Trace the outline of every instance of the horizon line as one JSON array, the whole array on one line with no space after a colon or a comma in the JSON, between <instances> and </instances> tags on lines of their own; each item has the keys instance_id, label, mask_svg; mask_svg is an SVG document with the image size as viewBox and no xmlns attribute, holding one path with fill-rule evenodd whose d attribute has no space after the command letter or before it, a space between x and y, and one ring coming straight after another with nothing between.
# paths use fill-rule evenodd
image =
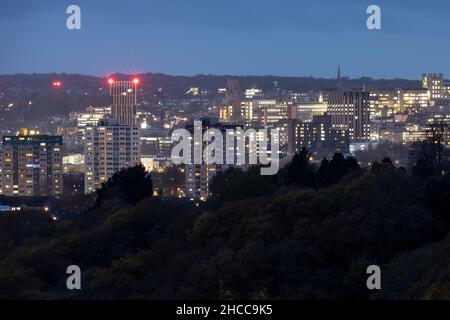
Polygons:
<instances>
[{"instance_id":1,"label":"horizon line","mask_svg":"<svg viewBox=\"0 0 450 320\"><path fill-rule=\"evenodd\" d=\"M115 72L103 75L99 75L83 73L59 72L32 72L26 73L22 72L12 73L1 73L0 76L6 76L41 75L56 75L79 76L85 76L103 79L115 75L135 76L150 75L160 75L174 77L183 77L190 78L202 76L215 77L237 77L241 78L252 77L257 77L261 78L263 77L286 78L308 78L328 80L336 80L336 77L328 77L309 75L281 75L267 74L263 75L249 74L244 75L230 74L212 74L200 73L191 75L179 74L173 74L161 72L156 72L146 71L148 72L134 73ZM398 77L390 78L374 78L370 76L364 75L358 77L342 76L340 78L349 81L355 80L368 79L377 81L390 80L422 81L420 79L415 79ZM426 75L430 73L422 73Z\"/></svg>"}]
</instances>

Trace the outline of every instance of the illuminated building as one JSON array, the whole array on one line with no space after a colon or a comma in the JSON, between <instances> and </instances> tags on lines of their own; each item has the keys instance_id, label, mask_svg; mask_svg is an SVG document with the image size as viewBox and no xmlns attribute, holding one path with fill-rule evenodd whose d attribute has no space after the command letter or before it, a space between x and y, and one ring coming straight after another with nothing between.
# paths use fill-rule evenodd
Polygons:
<instances>
[{"instance_id":1,"label":"illuminated building","mask_svg":"<svg viewBox=\"0 0 450 320\"><path fill-rule=\"evenodd\" d=\"M328 100L328 113L331 117L332 127L337 130L348 130L350 139L351 142L360 141L366 141L370 140L370 117L369 96L369 92L361 91L333 91L335 92L330 92Z\"/></svg>"},{"instance_id":2,"label":"illuminated building","mask_svg":"<svg viewBox=\"0 0 450 320\"><path fill-rule=\"evenodd\" d=\"M292 102L287 102L282 100L272 99L267 100L254 100L256 112L257 112L257 122L264 125L268 125L277 123L278 121L288 119L289 111L289 106L292 105Z\"/></svg>"},{"instance_id":3,"label":"illuminated building","mask_svg":"<svg viewBox=\"0 0 450 320\"><path fill-rule=\"evenodd\" d=\"M201 132L205 133L208 129L216 129L220 131L225 138L229 134L233 134L235 146L230 146L226 145L224 140L223 164L211 163L194 164L194 152L191 153L191 164L185 164L184 168L185 172L185 193L187 197L191 199L206 200L210 194L210 185L213 177L219 172L224 171L231 167L239 167L243 169L249 168L247 163L239 163L239 158L245 153L245 159L256 158L260 152L258 141L263 141L264 137L263 132L255 129L246 131L244 127L239 125L214 123L208 119L203 119L202 124L195 128L192 124L185 127L193 135L195 131ZM232 163L229 163L226 158L227 150L231 152L234 156ZM203 151L207 147L208 143L205 138L202 147ZM270 140L270 133L265 138L268 143ZM256 145L256 148L250 148L249 145ZM270 156L270 146L268 146L268 153ZM238 129L243 129L243 134L239 131ZM244 145L245 151L240 146L240 145ZM274 143L279 143L279 141L274 141Z\"/></svg>"},{"instance_id":4,"label":"illuminated building","mask_svg":"<svg viewBox=\"0 0 450 320\"><path fill-rule=\"evenodd\" d=\"M111 107L91 107L93 106L86 108L86 112L82 113L75 113L71 114L71 118L72 118L76 121L77 125L77 127L83 130L84 130L85 127L90 126L95 126L101 120L107 117L111 112Z\"/></svg>"},{"instance_id":5,"label":"illuminated building","mask_svg":"<svg viewBox=\"0 0 450 320\"><path fill-rule=\"evenodd\" d=\"M327 112L328 108L328 104L319 102L314 102L308 103L297 103L292 105L290 114L289 119L296 119L305 122L311 122L314 116L319 116L323 115Z\"/></svg>"},{"instance_id":6,"label":"illuminated building","mask_svg":"<svg viewBox=\"0 0 450 320\"><path fill-rule=\"evenodd\" d=\"M225 101L223 106L219 107L219 120L222 122L235 122L235 123L243 121L243 110L241 104L240 93L239 88L239 84L237 80L228 80L227 84L226 95Z\"/></svg>"},{"instance_id":7,"label":"illuminated building","mask_svg":"<svg viewBox=\"0 0 450 320\"><path fill-rule=\"evenodd\" d=\"M245 91L245 95L246 99L252 99L256 97L261 97L262 95L262 90L260 89L254 88L250 88L252 89L248 89Z\"/></svg>"},{"instance_id":8,"label":"illuminated building","mask_svg":"<svg viewBox=\"0 0 450 320\"><path fill-rule=\"evenodd\" d=\"M141 155L141 162L144 167L145 167L146 171L150 172L157 171L160 169L159 161L157 160L152 156Z\"/></svg>"},{"instance_id":9,"label":"illuminated building","mask_svg":"<svg viewBox=\"0 0 450 320\"><path fill-rule=\"evenodd\" d=\"M110 86L110 92L112 99L111 114L113 119L117 120L118 125L136 126L136 117L137 95L136 97L137 86L139 83L139 79L136 78L131 81L117 81L110 78L108 82Z\"/></svg>"},{"instance_id":10,"label":"illuminated building","mask_svg":"<svg viewBox=\"0 0 450 320\"><path fill-rule=\"evenodd\" d=\"M446 124L450 126L450 114L446 113L437 113L430 115L426 120L427 124L429 125L431 124L442 123Z\"/></svg>"},{"instance_id":11,"label":"illuminated building","mask_svg":"<svg viewBox=\"0 0 450 320\"><path fill-rule=\"evenodd\" d=\"M319 95L321 94L317 95L316 94L313 90L309 92L304 92L300 93L298 92L293 92L289 93L289 99L293 101L293 102L306 103L313 103L318 101L320 102L324 102L320 100L319 99L323 98Z\"/></svg>"},{"instance_id":12,"label":"illuminated building","mask_svg":"<svg viewBox=\"0 0 450 320\"><path fill-rule=\"evenodd\" d=\"M247 122L252 122L257 120L257 114L256 109L255 109L253 100L246 100L241 102L241 113L243 120L245 120Z\"/></svg>"},{"instance_id":13,"label":"illuminated building","mask_svg":"<svg viewBox=\"0 0 450 320\"><path fill-rule=\"evenodd\" d=\"M63 159L64 173L79 172L83 172L84 168L84 155L82 154L71 154L73 155L64 156Z\"/></svg>"},{"instance_id":14,"label":"illuminated building","mask_svg":"<svg viewBox=\"0 0 450 320\"><path fill-rule=\"evenodd\" d=\"M141 146L141 152L152 156L169 158L171 154L171 151L173 147L173 142L170 135L166 135L158 134L154 133L149 135L147 133L144 137L144 132L141 132L141 138L140 136Z\"/></svg>"},{"instance_id":15,"label":"illuminated building","mask_svg":"<svg viewBox=\"0 0 450 320\"><path fill-rule=\"evenodd\" d=\"M85 185L84 189L87 194L93 192L117 172L122 169L137 166L140 162L140 132L139 128L136 124L136 90L140 80L136 78L131 81L117 81L111 78L107 80L110 86L110 92L112 99L111 114L113 118L100 120L97 125L86 127L85 132L85 177L84 181Z\"/></svg>"},{"instance_id":16,"label":"illuminated building","mask_svg":"<svg viewBox=\"0 0 450 320\"><path fill-rule=\"evenodd\" d=\"M136 126L120 126L113 120L101 120L98 126L86 127L85 140L85 192L89 193L93 192L101 186L101 183L106 181L115 173L122 169L134 166L140 164L140 139L139 128Z\"/></svg>"},{"instance_id":17,"label":"illuminated building","mask_svg":"<svg viewBox=\"0 0 450 320\"><path fill-rule=\"evenodd\" d=\"M215 174L223 169L221 164L209 164L204 162L201 164L194 164L193 153L192 155L191 164L185 164L185 195L191 199L206 200L209 196L209 190L211 181ZM196 129L194 125L187 125L186 128L193 136L195 130L205 133L208 129L213 127L223 131L224 125L213 123L208 119L202 119L202 123ZM207 142L203 141L203 147L206 147Z\"/></svg>"},{"instance_id":18,"label":"illuminated building","mask_svg":"<svg viewBox=\"0 0 450 320\"><path fill-rule=\"evenodd\" d=\"M422 78L422 82L423 88L427 89L429 93L430 99L434 100L436 99L440 99L445 97L445 93L444 82L443 74L442 73L440 74L423 74Z\"/></svg>"},{"instance_id":19,"label":"illuminated building","mask_svg":"<svg viewBox=\"0 0 450 320\"><path fill-rule=\"evenodd\" d=\"M405 112L419 112L424 110L430 105L429 92L425 89L400 89L396 90L383 90L371 91L369 101L371 113L371 119L384 118L397 114Z\"/></svg>"},{"instance_id":20,"label":"illuminated building","mask_svg":"<svg viewBox=\"0 0 450 320\"><path fill-rule=\"evenodd\" d=\"M62 152L63 143L61 136L40 135L37 131L31 130L23 129L15 136L4 136L0 164L1 164L0 173L2 176L0 180L0 194L8 196L52 196L57 197L63 194L63 175Z\"/></svg>"},{"instance_id":21,"label":"illuminated building","mask_svg":"<svg viewBox=\"0 0 450 320\"><path fill-rule=\"evenodd\" d=\"M398 126L391 126L383 128L380 128L379 133L379 141L385 141L390 142L396 144L404 144L404 134L406 130L404 126L400 126L396 125Z\"/></svg>"},{"instance_id":22,"label":"illuminated building","mask_svg":"<svg viewBox=\"0 0 450 320\"><path fill-rule=\"evenodd\" d=\"M220 122L239 122L243 121L248 122L257 121L257 113L255 107L255 102L251 100L242 100L244 101L236 102L232 105L226 105L219 107L219 118ZM237 113L240 116L236 116Z\"/></svg>"},{"instance_id":23,"label":"illuminated building","mask_svg":"<svg viewBox=\"0 0 450 320\"><path fill-rule=\"evenodd\" d=\"M345 129L333 129L331 116L327 115L320 116L314 116L312 122L304 122L293 119L289 120L288 130L289 134L288 141L288 154L292 156L303 148L308 148L313 153L325 157L333 154L336 152L348 152L349 144L349 131Z\"/></svg>"},{"instance_id":24,"label":"illuminated building","mask_svg":"<svg viewBox=\"0 0 450 320\"><path fill-rule=\"evenodd\" d=\"M411 110L416 111L420 111L424 110L430 106L430 100L429 95L426 89L403 89L405 90L400 90L402 95L401 96L401 111L407 111Z\"/></svg>"},{"instance_id":25,"label":"illuminated building","mask_svg":"<svg viewBox=\"0 0 450 320\"><path fill-rule=\"evenodd\" d=\"M407 123L393 123L386 126L380 129L379 134L379 141L386 141L397 144L401 144L408 145L414 142L426 140L426 133L427 127L422 125Z\"/></svg>"},{"instance_id":26,"label":"illuminated building","mask_svg":"<svg viewBox=\"0 0 450 320\"><path fill-rule=\"evenodd\" d=\"M371 117L371 119L384 118L391 116L397 112L401 112L401 104L400 91L396 90L378 90L370 92L369 102Z\"/></svg>"},{"instance_id":27,"label":"illuminated building","mask_svg":"<svg viewBox=\"0 0 450 320\"><path fill-rule=\"evenodd\" d=\"M226 122L230 121L230 120L233 115L233 106L231 105L225 105L227 106L223 106L219 107L219 120L222 122Z\"/></svg>"}]
</instances>

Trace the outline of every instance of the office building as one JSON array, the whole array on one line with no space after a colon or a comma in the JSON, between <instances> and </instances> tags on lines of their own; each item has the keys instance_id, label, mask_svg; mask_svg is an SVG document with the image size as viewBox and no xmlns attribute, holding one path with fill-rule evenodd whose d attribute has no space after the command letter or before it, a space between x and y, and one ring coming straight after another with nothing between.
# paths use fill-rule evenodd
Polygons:
<instances>
[{"instance_id":1,"label":"office building","mask_svg":"<svg viewBox=\"0 0 450 320\"><path fill-rule=\"evenodd\" d=\"M370 92L369 105L370 105L371 119L387 118L400 113L417 113L426 110L430 104L429 94L427 89L398 89L396 90L375 90Z\"/></svg>"},{"instance_id":2,"label":"office building","mask_svg":"<svg viewBox=\"0 0 450 320\"><path fill-rule=\"evenodd\" d=\"M346 129L333 129L332 123L332 119L330 115L322 115L320 116L314 116L312 122L304 122L294 119L288 120L288 154L292 156L303 148L309 149L312 153L321 157L327 157L337 152L347 153L349 149L349 131Z\"/></svg>"},{"instance_id":3,"label":"office building","mask_svg":"<svg viewBox=\"0 0 450 320\"><path fill-rule=\"evenodd\" d=\"M278 99L265 99L263 100L254 100L255 107L257 115L257 119L258 123L263 125L268 126L272 124L276 124L278 121L288 119L289 117L289 112L292 102L285 101Z\"/></svg>"},{"instance_id":4,"label":"office building","mask_svg":"<svg viewBox=\"0 0 450 320\"><path fill-rule=\"evenodd\" d=\"M139 80L136 78L132 81L116 81L110 78L108 81L110 85L110 93L112 98L112 102L111 111L112 118L116 120L118 125L123 126L136 126L136 117L137 95L136 97L137 85L139 84Z\"/></svg>"},{"instance_id":5,"label":"office building","mask_svg":"<svg viewBox=\"0 0 450 320\"><path fill-rule=\"evenodd\" d=\"M311 122L314 116L322 116L327 112L328 108L328 104L321 102L300 102L302 103L297 103L290 106L290 110L289 119L296 119L305 122Z\"/></svg>"},{"instance_id":6,"label":"office building","mask_svg":"<svg viewBox=\"0 0 450 320\"><path fill-rule=\"evenodd\" d=\"M370 140L370 119L369 96L369 92L363 91L339 91L330 92L328 100L328 110L327 112L331 117L332 128L336 130L348 130L350 139L351 142L360 141L366 141Z\"/></svg>"},{"instance_id":7,"label":"office building","mask_svg":"<svg viewBox=\"0 0 450 320\"><path fill-rule=\"evenodd\" d=\"M423 88L427 89L429 94L430 99L434 100L437 99L441 99L445 97L445 95L444 78L442 72L441 74L423 74L422 78L422 82Z\"/></svg>"},{"instance_id":8,"label":"office building","mask_svg":"<svg viewBox=\"0 0 450 320\"><path fill-rule=\"evenodd\" d=\"M259 98L263 96L262 90L260 89L254 88L250 88L252 89L246 89L245 94L246 99L250 99Z\"/></svg>"},{"instance_id":9,"label":"office building","mask_svg":"<svg viewBox=\"0 0 450 320\"><path fill-rule=\"evenodd\" d=\"M108 117L111 113L111 107L91 107L86 108L86 112L80 113L72 113L69 117L76 122L77 128L84 132L84 128L88 126L95 126L101 120Z\"/></svg>"}]
</instances>

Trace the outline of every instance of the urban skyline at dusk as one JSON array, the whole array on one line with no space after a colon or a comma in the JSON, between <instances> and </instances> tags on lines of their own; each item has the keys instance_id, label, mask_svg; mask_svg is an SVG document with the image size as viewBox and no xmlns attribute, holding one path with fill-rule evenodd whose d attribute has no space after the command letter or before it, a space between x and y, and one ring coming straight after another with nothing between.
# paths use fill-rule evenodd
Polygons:
<instances>
[{"instance_id":1,"label":"urban skyline at dusk","mask_svg":"<svg viewBox=\"0 0 450 320\"><path fill-rule=\"evenodd\" d=\"M68 300L70 313L88 301L108 300L102 311L121 308L128 319L137 306L116 301L146 300L138 304L148 316L166 319L293 319L310 307L316 316L325 309L335 317L340 305L333 301L350 301L345 315L375 315L383 304L369 305L371 300L450 300L450 95L450 33L450 1L288 0L273 1L239 0L69 0L0 0L0 300ZM354 312L361 301L368 310ZM400 304L403 313L411 305ZM326 301L324 306L309 301ZM52 307L44 304L46 315Z\"/></svg>"}]
</instances>

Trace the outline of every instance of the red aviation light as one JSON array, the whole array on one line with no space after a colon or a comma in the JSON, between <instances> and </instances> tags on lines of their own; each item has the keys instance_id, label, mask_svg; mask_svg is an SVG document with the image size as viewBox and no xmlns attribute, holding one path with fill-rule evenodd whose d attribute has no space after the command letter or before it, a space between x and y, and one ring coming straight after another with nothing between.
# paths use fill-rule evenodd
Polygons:
<instances>
[{"instance_id":1,"label":"red aviation light","mask_svg":"<svg viewBox=\"0 0 450 320\"><path fill-rule=\"evenodd\" d=\"M134 84L137 85L141 82L140 81L139 78L134 78L133 81Z\"/></svg>"},{"instance_id":2,"label":"red aviation light","mask_svg":"<svg viewBox=\"0 0 450 320\"><path fill-rule=\"evenodd\" d=\"M108 82L111 86L114 82L114 79L113 78L109 78L108 81Z\"/></svg>"},{"instance_id":3,"label":"red aviation light","mask_svg":"<svg viewBox=\"0 0 450 320\"><path fill-rule=\"evenodd\" d=\"M53 87L57 88L61 87L62 84L61 81L57 80L55 80L52 84Z\"/></svg>"}]
</instances>

